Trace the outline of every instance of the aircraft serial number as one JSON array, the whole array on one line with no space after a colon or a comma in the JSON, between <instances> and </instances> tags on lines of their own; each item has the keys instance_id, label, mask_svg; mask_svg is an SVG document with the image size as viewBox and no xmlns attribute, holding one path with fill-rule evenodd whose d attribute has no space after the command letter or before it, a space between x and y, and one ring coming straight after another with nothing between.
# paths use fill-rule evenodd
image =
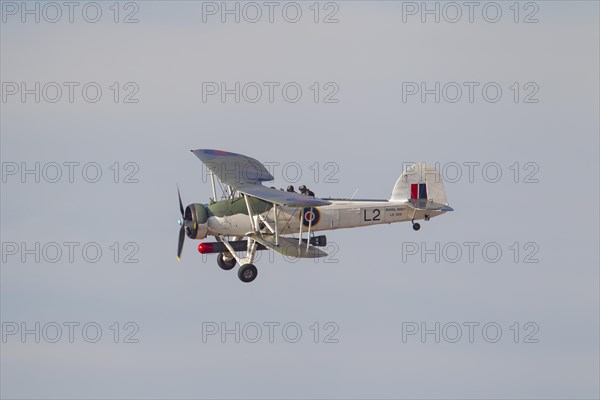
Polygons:
<instances>
[{"instance_id":1,"label":"aircraft serial number","mask_svg":"<svg viewBox=\"0 0 600 400\"><path fill-rule=\"evenodd\" d=\"M381 221L380 216L381 212L379 209L365 210L367 209L363 210L363 220L367 222L374 221Z\"/></svg>"}]
</instances>

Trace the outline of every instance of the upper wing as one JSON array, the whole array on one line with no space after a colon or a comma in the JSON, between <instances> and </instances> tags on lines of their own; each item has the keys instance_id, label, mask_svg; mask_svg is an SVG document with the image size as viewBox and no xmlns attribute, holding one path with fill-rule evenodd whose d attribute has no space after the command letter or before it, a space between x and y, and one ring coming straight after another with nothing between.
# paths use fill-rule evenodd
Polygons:
<instances>
[{"instance_id":1,"label":"upper wing","mask_svg":"<svg viewBox=\"0 0 600 400\"><path fill-rule=\"evenodd\" d=\"M258 183L264 181L271 181L275 179L260 162L252 158L239 154L217 150L203 149L191 150L206 166L212 172L224 183L228 185L233 186L245 183Z\"/></svg>"},{"instance_id":2,"label":"upper wing","mask_svg":"<svg viewBox=\"0 0 600 400\"><path fill-rule=\"evenodd\" d=\"M274 178L260 162L252 158L243 155L217 150L200 149L192 151L221 181L242 193L276 204L293 207L311 207L332 204L329 202L321 199L315 198L292 192L287 192L262 186L261 182L274 180Z\"/></svg>"},{"instance_id":3,"label":"upper wing","mask_svg":"<svg viewBox=\"0 0 600 400\"><path fill-rule=\"evenodd\" d=\"M246 183L248 184L232 185L232 187L240 192L275 204L292 207L311 207L327 205L331 204L331 202L322 199L311 197L298 193L279 190L267 187L260 184Z\"/></svg>"}]
</instances>

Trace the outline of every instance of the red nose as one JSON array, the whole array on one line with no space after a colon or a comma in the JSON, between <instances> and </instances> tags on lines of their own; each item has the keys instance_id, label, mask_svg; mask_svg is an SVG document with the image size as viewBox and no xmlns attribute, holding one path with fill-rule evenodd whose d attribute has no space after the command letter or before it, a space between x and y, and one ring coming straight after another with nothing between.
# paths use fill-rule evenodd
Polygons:
<instances>
[{"instance_id":1,"label":"red nose","mask_svg":"<svg viewBox=\"0 0 600 400\"><path fill-rule=\"evenodd\" d=\"M198 251L203 254L207 253L211 253L213 249L213 247L212 243L200 243L198 246Z\"/></svg>"}]
</instances>

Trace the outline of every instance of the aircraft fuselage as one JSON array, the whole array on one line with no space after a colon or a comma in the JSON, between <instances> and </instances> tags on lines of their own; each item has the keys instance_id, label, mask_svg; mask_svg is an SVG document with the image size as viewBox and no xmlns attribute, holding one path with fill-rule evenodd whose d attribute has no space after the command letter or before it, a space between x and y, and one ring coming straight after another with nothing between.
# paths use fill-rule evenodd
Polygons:
<instances>
[{"instance_id":1,"label":"aircraft fuselage","mask_svg":"<svg viewBox=\"0 0 600 400\"><path fill-rule=\"evenodd\" d=\"M401 200L363 200L325 199L333 204L311 208L293 208L281 206L277 207L277 227L279 234L294 234L299 232L301 223L303 223L303 233L309 229L313 232L393 223L430 218L443 214L445 211L434 211L414 210ZM253 231L251 221L243 198L224 200L207 206L209 211L208 226L208 234L213 235L244 236ZM261 226L265 232L269 232L268 226L275 228L275 209L271 204L253 198L251 204L253 216L256 226Z\"/></svg>"}]
</instances>

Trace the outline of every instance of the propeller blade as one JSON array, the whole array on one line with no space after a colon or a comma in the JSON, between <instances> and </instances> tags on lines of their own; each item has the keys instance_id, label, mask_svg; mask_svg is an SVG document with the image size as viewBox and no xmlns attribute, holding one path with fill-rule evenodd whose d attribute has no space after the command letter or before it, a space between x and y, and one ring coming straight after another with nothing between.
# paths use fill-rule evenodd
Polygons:
<instances>
[{"instance_id":1,"label":"propeller blade","mask_svg":"<svg viewBox=\"0 0 600 400\"><path fill-rule=\"evenodd\" d=\"M183 226L181 226L179 233L179 237L177 253L177 260L180 261L183 245L185 237L185 227Z\"/></svg>"},{"instance_id":2,"label":"propeller blade","mask_svg":"<svg viewBox=\"0 0 600 400\"><path fill-rule=\"evenodd\" d=\"M182 218L184 215L184 208L182 202L178 185L177 186L178 193L179 205Z\"/></svg>"}]
</instances>

